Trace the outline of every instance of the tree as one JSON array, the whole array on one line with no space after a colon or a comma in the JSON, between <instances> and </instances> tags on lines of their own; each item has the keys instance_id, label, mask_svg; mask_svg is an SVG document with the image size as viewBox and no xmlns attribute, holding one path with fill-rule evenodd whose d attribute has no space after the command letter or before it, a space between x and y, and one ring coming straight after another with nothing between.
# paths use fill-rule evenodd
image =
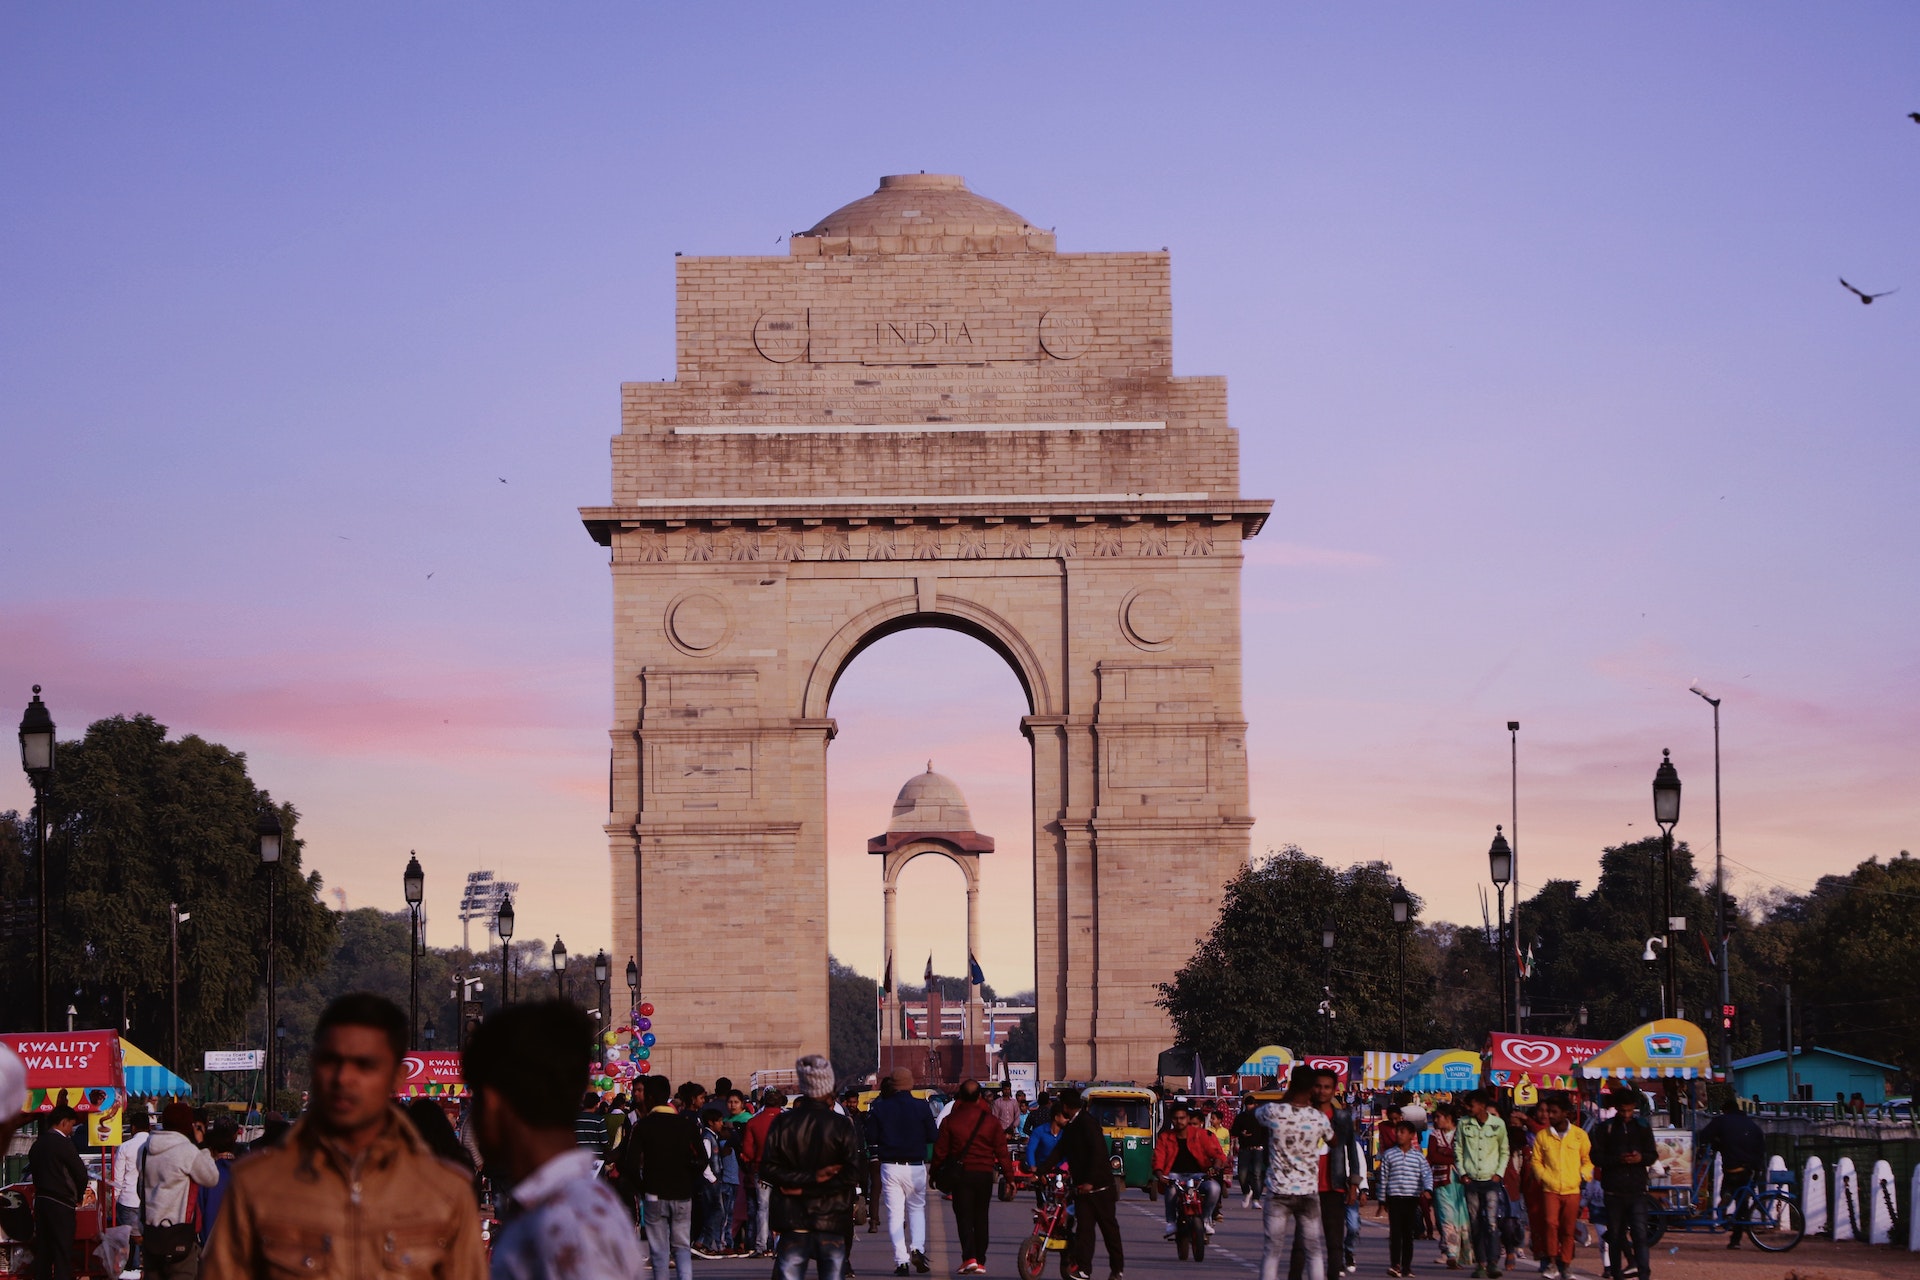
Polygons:
<instances>
[{"instance_id":1,"label":"tree","mask_svg":"<svg viewBox=\"0 0 1920 1280\"><path fill-rule=\"evenodd\" d=\"M869 1077L877 1070L878 1007L878 983L830 955L828 962L829 992L829 1054L837 1079L846 1086Z\"/></svg>"},{"instance_id":2,"label":"tree","mask_svg":"<svg viewBox=\"0 0 1920 1280\"><path fill-rule=\"evenodd\" d=\"M1809 895L1785 899L1774 913L1785 941L1785 970L1776 976L1794 982L1801 1045L1818 1044L1848 1053L1896 1063L1910 1074L1920 1073L1920 1021L1915 1018L1915 991L1920 989L1920 862L1904 850L1884 863L1874 857L1858 864L1849 875L1823 877Z\"/></svg>"},{"instance_id":3,"label":"tree","mask_svg":"<svg viewBox=\"0 0 1920 1280\"><path fill-rule=\"evenodd\" d=\"M1223 1071L1242 1062L1251 1050L1272 1042L1303 1052L1320 1050L1330 1031L1319 1009L1329 984L1334 1018L1331 1038L1339 1052L1389 1044L1398 1036L1397 960L1391 902L1395 879L1385 864L1371 863L1336 871L1292 845L1243 870L1227 885L1219 919L1192 958L1160 991L1158 1003L1169 1015L1180 1043L1199 1052L1203 1062ZM1428 1025L1433 953L1408 939L1406 991L1410 1028ZM1330 918L1336 930L1331 983L1325 982L1327 960L1321 927ZM1415 897L1409 920L1417 920L1420 902Z\"/></svg>"},{"instance_id":4,"label":"tree","mask_svg":"<svg viewBox=\"0 0 1920 1280\"><path fill-rule=\"evenodd\" d=\"M50 967L58 1002L76 1004L80 1026L124 1026L131 1037L164 1060L170 1049L169 903L177 903L192 916L180 933L180 1062L169 1064L183 1072L206 1050L238 1041L264 986L266 892L254 834L258 818L271 807L283 826L276 932L278 973L287 982L319 967L333 944L334 917L319 900L320 876L303 874L297 810L253 786L244 755L191 735L175 740L149 715L98 720L78 742L63 743L46 799L52 823L48 852ZM37 995L31 983L9 983L0 994L0 1015L9 1026L31 1026L37 1019ZM34 940L17 936L6 939L7 962L14 973L32 972Z\"/></svg>"}]
</instances>

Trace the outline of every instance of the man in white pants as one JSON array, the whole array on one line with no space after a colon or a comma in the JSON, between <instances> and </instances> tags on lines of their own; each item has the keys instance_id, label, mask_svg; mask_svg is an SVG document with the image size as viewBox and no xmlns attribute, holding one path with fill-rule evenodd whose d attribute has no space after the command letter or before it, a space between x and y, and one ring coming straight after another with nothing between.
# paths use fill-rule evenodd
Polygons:
<instances>
[{"instance_id":1,"label":"man in white pants","mask_svg":"<svg viewBox=\"0 0 1920 1280\"><path fill-rule=\"evenodd\" d=\"M893 1252L895 1276L908 1276L912 1270L926 1275L932 1268L925 1251L929 1151L938 1129L926 1100L912 1095L913 1077L909 1068L900 1067L882 1081L880 1094L868 1109L869 1140L881 1165L881 1190Z\"/></svg>"}]
</instances>

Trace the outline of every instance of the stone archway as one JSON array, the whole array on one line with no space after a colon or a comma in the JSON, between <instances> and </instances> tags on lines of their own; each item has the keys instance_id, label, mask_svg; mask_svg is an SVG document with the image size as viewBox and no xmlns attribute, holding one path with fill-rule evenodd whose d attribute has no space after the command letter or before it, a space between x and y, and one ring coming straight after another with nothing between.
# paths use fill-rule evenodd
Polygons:
<instances>
[{"instance_id":1,"label":"stone archway","mask_svg":"<svg viewBox=\"0 0 1920 1280\"><path fill-rule=\"evenodd\" d=\"M1050 235L945 175L903 175L790 239L789 257L677 258L678 355L673 382L624 384L611 506L582 509L589 531L612 552L616 638L609 819L615 938L639 959L661 1037L660 1068L675 1077L778 1067L826 1043L826 770L832 688L849 661L876 638L913 626L944 625L977 636L1010 662L1030 699L1022 727L1033 748L1036 957L1043 1076L1149 1078L1170 1034L1153 998L1213 921L1223 884L1246 859L1248 827L1239 616L1240 542L1260 530L1271 504L1239 497L1237 435L1227 422L1224 380L1172 376L1169 262L1166 253L1058 254ZM713 894L721 876L761 892Z\"/></svg>"}]
</instances>

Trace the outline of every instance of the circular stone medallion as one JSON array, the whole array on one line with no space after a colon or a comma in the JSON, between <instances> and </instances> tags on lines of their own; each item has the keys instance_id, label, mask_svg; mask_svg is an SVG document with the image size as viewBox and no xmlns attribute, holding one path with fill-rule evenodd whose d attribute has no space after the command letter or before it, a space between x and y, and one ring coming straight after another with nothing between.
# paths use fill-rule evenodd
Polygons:
<instances>
[{"instance_id":1,"label":"circular stone medallion","mask_svg":"<svg viewBox=\"0 0 1920 1280\"><path fill-rule=\"evenodd\" d=\"M777 363L787 363L799 359L808 350L808 329L806 316L802 313L765 313L756 322L753 335L756 348L764 358Z\"/></svg>"},{"instance_id":2,"label":"circular stone medallion","mask_svg":"<svg viewBox=\"0 0 1920 1280\"><path fill-rule=\"evenodd\" d=\"M1156 587L1137 588L1127 596L1121 607L1122 628L1130 641L1143 648L1158 649L1167 647L1180 634L1185 622L1184 610L1170 591Z\"/></svg>"},{"instance_id":3,"label":"circular stone medallion","mask_svg":"<svg viewBox=\"0 0 1920 1280\"><path fill-rule=\"evenodd\" d=\"M1069 309L1049 311L1043 315L1040 322L1040 339L1043 349L1057 360L1072 360L1085 353L1091 342L1094 332L1092 320L1084 311Z\"/></svg>"},{"instance_id":4,"label":"circular stone medallion","mask_svg":"<svg viewBox=\"0 0 1920 1280\"><path fill-rule=\"evenodd\" d=\"M726 605L715 596L704 593L694 593L682 597L669 606L667 613L667 628L670 639L684 651L695 654L709 652L722 644L730 633L731 619Z\"/></svg>"}]
</instances>

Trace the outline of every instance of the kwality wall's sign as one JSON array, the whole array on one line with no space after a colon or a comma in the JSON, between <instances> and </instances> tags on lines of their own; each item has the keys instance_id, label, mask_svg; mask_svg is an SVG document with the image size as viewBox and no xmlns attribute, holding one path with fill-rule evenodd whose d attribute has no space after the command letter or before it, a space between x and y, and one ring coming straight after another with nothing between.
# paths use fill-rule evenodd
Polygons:
<instances>
[{"instance_id":1,"label":"kwality wall's sign","mask_svg":"<svg viewBox=\"0 0 1920 1280\"><path fill-rule=\"evenodd\" d=\"M461 1055L456 1051L416 1051L403 1057L404 1078L401 1090L402 1096L460 1095L466 1093L461 1068Z\"/></svg>"},{"instance_id":2,"label":"kwality wall's sign","mask_svg":"<svg viewBox=\"0 0 1920 1280\"><path fill-rule=\"evenodd\" d=\"M121 1057L117 1033L108 1031L58 1033L0 1033L0 1041L8 1045L20 1057L26 1068L26 1082L28 1090L119 1086L121 1079Z\"/></svg>"}]
</instances>

